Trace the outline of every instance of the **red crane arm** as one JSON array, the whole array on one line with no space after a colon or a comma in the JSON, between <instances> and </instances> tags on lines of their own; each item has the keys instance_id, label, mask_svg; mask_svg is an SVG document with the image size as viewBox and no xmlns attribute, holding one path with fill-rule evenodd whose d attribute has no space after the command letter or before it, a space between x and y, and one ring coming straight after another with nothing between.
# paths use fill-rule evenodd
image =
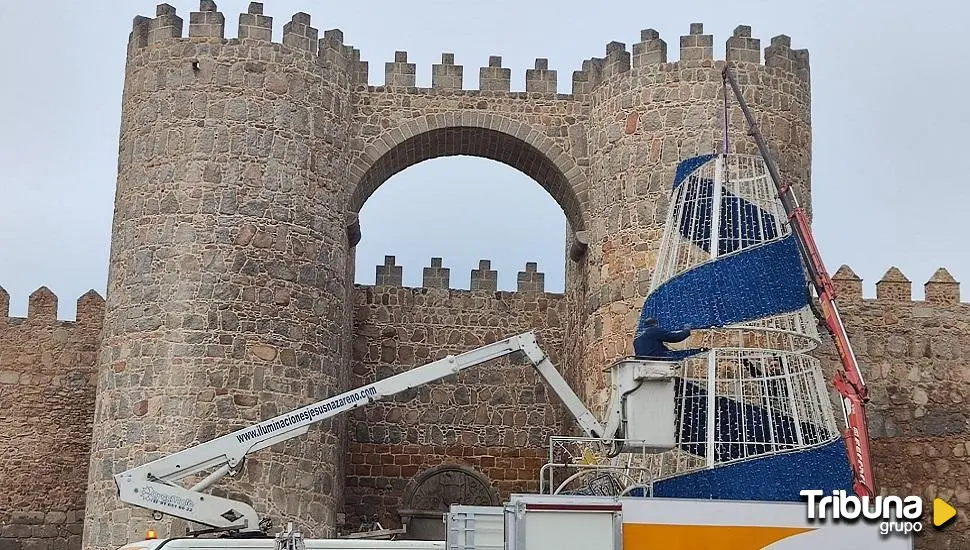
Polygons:
<instances>
[{"instance_id":1,"label":"red crane arm","mask_svg":"<svg viewBox=\"0 0 970 550\"><path fill-rule=\"evenodd\" d=\"M836 293L811 232L805 211L800 207L790 185L782 183L764 140L735 80L726 66L722 74L725 84L725 105L727 101L727 84L731 87L749 126L749 133L754 139L765 162L797 239L802 258L819 298L824 324L832 337L843 367L834 377L833 384L842 397L842 403L847 426L843 436L848 449L849 460L853 473L854 491L859 496L874 496L874 490L865 403L869 400L866 386L836 305Z\"/></svg>"}]
</instances>

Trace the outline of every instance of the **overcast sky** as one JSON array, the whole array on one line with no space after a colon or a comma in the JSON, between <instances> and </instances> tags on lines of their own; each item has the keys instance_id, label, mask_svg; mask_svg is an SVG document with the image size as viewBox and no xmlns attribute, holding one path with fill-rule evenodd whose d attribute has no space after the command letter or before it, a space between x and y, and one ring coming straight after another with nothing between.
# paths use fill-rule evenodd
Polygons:
<instances>
[{"instance_id":1,"label":"overcast sky","mask_svg":"<svg viewBox=\"0 0 970 550\"><path fill-rule=\"evenodd\" d=\"M865 280L865 295L874 296L874 284L890 266L897 265L914 283L914 297L922 298L922 285L940 265L970 285L970 257L967 253L969 184L958 162L969 149L965 23L970 12L967 2L833 1L580 2L569 0L368 1L362 10L349 1L266 1L266 14L274 17L274 39L294 12L309 12L317 29L339 28L370 64L371 84L382 85L384 65L396 50L407 50L418 67L418 85L430 86L431 65L448 51L465 67L465 88L476 87L479 67L498 54L512 71L512 89L524 90L524 73L541 56L559 73L560 92L570 93L571 75L587 57L604 55L606 43L617 39L632 48L643 28L656 28L668 44L668 59L677 59L679 37L696 21L715 34L715 56L722 57L724 41L738 24L750 25L764 47L775 34L789 34L794 47L810 49L812 74L814 230L826 264L832 272L846 262ZM6 51L0 100L0 284L11 294L11 315L25 315L28 294L45 284L60 296L60 318L74 319L76 298L92 287L104 295L116 172L117 143L126 41L134 15L154 16L156 1L46 1L40 10L34 3L0 0L0 50ZM532 260L546 273L547 290L563 290L565 220L560 208L535 182L507 166L481 159L459 157L426 161L391 178L366 204L362 212L363 240L358 249L357 282L373 283L375 265L392 253L405 268L405 284L420 285L422 267L437 255L452 269L452 287L467 288L469 273L481 257L493 260L501 289L514 289L516 273ZM238 13L245 11L249 2L222 0L228 37L235 37ZM172 1L185 21L199 2Z\"/></svg>"}]
</instances>

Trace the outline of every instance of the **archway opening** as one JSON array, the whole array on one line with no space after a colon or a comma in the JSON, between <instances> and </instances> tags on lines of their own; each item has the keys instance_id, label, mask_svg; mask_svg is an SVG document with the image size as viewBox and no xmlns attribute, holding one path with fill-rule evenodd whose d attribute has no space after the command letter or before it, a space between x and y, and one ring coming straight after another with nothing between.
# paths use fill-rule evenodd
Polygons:
<instances>
[{"instance_id":1,"label":"archway opening","mask_svg":"<svg viewBox=\"0 0 970 550\"><path fill-rule=\"evenodd\" d=\"M435 127L438 117L427 118L391 131L369 145L350 170L353 192L346 209L359 217L347 234L355 252L355 281L368 287L354 292L351 388L360 386L516 334L533 331L555 364L562 364L571 321L570 298L573 288L575 245L586 231L581 199L586 188L583 171L545 135L508 120L483 119L493 127ZM438 510L409 502L408 483L423 470L442 464L458 464L478 470L501 495L537 491L536 473L548 451L548 435L565 433L559 403L531 367L506 356L442 380L411 389L351 413L347 491L344 506L349 530L364 519L396 528L415 520ZM394 286L454 289L458 292L402 290ZM498 290L512 293L460 292L461 290ZM570 275L569 292L565 281L568 265Z\"/></svg>"},{"instance_id":2,"label":"archway opening","mask_svg":"<svg viewBox=\"0 0 970 550\"><path fill-rule=\"evenodd\" d=\"M400 138L386 137L369 148L368 154L378 156L373 160L362 159L355 168L362 171L352 194L349 207L350 211L359 211L375 190L397 173L429 159L462 155L494 160L514 168L531 178L550 194L561 207L573 232L584 231L585 224L580 201L586 185L576 165L550 140L538 132L516 124L517 129L511 128L503 130L474 126L448 126L422 130L420 122L413 122L396 133ZM407 132L416 132L412 137L404 138ZM493 125L503 126L503 122L492 122ZM424 119L424 124L434 123Z\"/></svg>"},{"instance_id":3,"label":"archway opening","mask_svg":"<svg viewBox=\"0 0 970 550\"><path fill-rule=\"evenodd\" d=\"M424 267L432 267L432 259L441 258L441 268L449 268L448 288L469 289L471 271L481 269L481 259L490 261L489 268L497 272L497 290L516 291L518 273L527 271L528 263L544 276L544 292L562 293L565 288L566 237L570 225L563 209L535 179L505 164L484 158L461 155L421 162L392 175L368 199L359 212L362 239L356 248L355 283L369 285L377 281L377 267L384 265L386 256L394 256L395 266L401 266L403 286L420 287L424 284Z\"/></svg>"}]
</instances>

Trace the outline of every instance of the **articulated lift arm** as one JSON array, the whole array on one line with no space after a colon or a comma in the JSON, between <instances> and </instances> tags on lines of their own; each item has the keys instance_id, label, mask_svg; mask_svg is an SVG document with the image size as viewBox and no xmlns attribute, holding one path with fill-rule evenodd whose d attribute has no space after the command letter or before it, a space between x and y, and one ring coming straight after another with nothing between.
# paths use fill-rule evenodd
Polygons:
<instances>
[{"instance_id":1,"label":"articulated lift arm","mask_svg":"<svg viewBox=\"0 0 970 550\"><path fill-rule=\"evenodd\" d=\"M610 445L620 426L620 410L611 411L608 427L601 425L572 390L537 343L533 333L529 332L493 343L465 353L448 357L292 411L115 475L120 499L127 503L154 511L157 519L162 513L207 526L213 530L258 532L264 529L255 510L247 504L203 492L227 474L236 474L241 468L247 455L305 434L311 425L344 413L358 407L452 375L464 369L512 354L523 354L563 402L587 435ZM208 476L188 489L181 482L186 478L213 469Z\"/></svg>"},{"instance_id":2,"label":"articulated lift arm","mask_svg":"<svg viewBox=\"0 0 970 550\"><path fill-rule=\"evenodd\" d=\"M844 434L854 475L854 489L858 496L874 496L874 492L865 405L868 400L868 392L837 307L835 302L836 292L823 263L804 211L799 205L790 185L782 183L762 135L744 99L735 79L727 67L723 71L723 79L731 87L749 126L749 134L754 138L772 179L778 190L780 199L790 220L805 265L819 298L826 327L832 337L842 363L843 370L835 374L834 385L841 396L847 427Z\"/></svg>"}]
</instances>

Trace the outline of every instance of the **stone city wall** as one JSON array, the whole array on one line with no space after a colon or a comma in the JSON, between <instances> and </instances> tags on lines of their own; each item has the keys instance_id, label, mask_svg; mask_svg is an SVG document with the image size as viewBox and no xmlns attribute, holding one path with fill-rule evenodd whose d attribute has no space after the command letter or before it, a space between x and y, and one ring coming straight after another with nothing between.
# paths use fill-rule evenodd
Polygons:
<instances>
[{"instance_id":1,"label":"stone city wall","mask_svg":"<svg viewBox=\"0 0 970 550\"><path fill-rule=\"evenodd\" d=\"M537 491L538 471L548 453L548 436L564 433L558 401L530 364L512 364L506 357L469 369L458 374L354 411L351 416L345 513L350 528L363 517L374 517L386 527L399 525L398 511L414 507L405 498L409 481L430 467L448 465L466 466L485 475L502 498L514 491ZM355 294L353 360L353 386L360 386L445 357L532 330L543 348L561 371L565 302L562 295L544 292L544 277L531 262L517 276L517 292L496 291L498 275L485 259L471 272L469 290L451 289L450 270L436 257L424 268L422 288L403 288L403 268L389 255L384 266L377 266L376 287L358 287Z\"/></svg>"},{"instance_id":2,"label":"stone city wall","mask_svg":"<svg viewBox=\"0 0 970 550\"><path fill-rule=\"evenodd\" d=\"M839 292L838 303L871 392L868 409L877 484L882 493L945 498L961 511L956 524L939 534L931 529L919 538L919 548L958 548L970 542L964 510L970 503L970 406L970 304L960 302L959 284L943 269L924 285L925 300L912 300L912 283L894 267L876 285L876 298L863 298L862 281L846 266L832 276ZM343 503L344 529L353 530L363 519L380 521L385 527L398 525L414 479L435 466L455 465L482 473L497 495L537 489L538 468L545 462L547 436L573 430L553 396L528 365L510 365L506 359L466 371L459 375L356 410L349 417L349 441L345 456L347 493ZM95 400L93 377L104 305L97 293L88 293L78 301L78 321L56 321L56 297L43 287L31 296L27 319L7 318L9 298L0 290L0 539L2 550L74 550L80 547L86 465ZM419 289L402 287L403 269L390 257L377 270L377 285L355 287L352 381L354 387L514 334L535 330L542 346L560 369L563 362L565 297L544 291L543 276L531 263L518 275L516 292L497 291L497 274L485 260L472 272L469 285L456 285L440 258L432 259ZM818 352L829 375L840 365L828 340Z\"/></svg>"},{"instance_id":3,"label":"stone city wall","mask_svg":"<svg viewBox=\"0 0 970 550\"><path fill-rule=\"evenodd\" d=\"M881 494L918 495L924 498L924 533L917 538L917 549L970 548L970 529L966 514L970 501L970 329L970 303L961 303L959 285L947 271L941 268L924 285L925 300L912 300L912 282L894 266L876 284L875 299L863 298L862 281L849 267L843 266L832 277L839 294L838 301L850 340L869 387L871 400L867 407L875 481ZM958 508L957 522L939 533L932 527L932 500L938 496ZM819 352L829 375L841 364L829 340Z\"/></svg>"},{"instance_id":4,"label":"stone city wall","mask_svg":"<svg viewBox=\"0 0 970 550\"><path fill-rule=\"evenodd\" d=\"M723 66L733 67L753 109L781 129L776 141L783 173L797 176L796 186L807 192L808 57L785 36L775 37L763 53L749 26L739 26L724 45L724 60L715 60L714 38L695 23L680 41L680 60L667 62L666 44L653 29L644 31L630 54L622 42L609 42L605 58L588 59L572 75L572 94L558 94L558 74L542 57L526 73L526 90L515 93L497 55L481 68L478 89L464 89L464 69L449 52L432 68L431 88L416 87L417 68L401 50L386 65L382 85L367 82L368 65L337 29L317 30L307 12L292 14L275 43L274 21L256 1L239 17L236 37L227 37L226 19L212 0L202 0L185 21L170 4L158 4L154 17L135 17L127 52L107 301L98 375L99 405L95 414L84 536L85 549L106 549L140 535L149 521L145 512L117 505L111 476L132 461L143 461L248 422L257 415L348 387L351 368L353 247L361 237L356 215L368 197L393 174L423 160L449 155L473 155L503 162L535 179L561 206L569 224L570 265L563 316L571 344L562 367L581 396L603 401L602 365L626 353L659 232L659 210L650 207L663 193L674 157L711 151L720 102L713 91ZM330 536L336 528L336 510L343 501L345 418L310 433L304 444L271 450L247 478L227 480L228 491L247 493L260 514L299 522L307 536ZM657 105L681 106L698 102L699 116L679 116L673 107L656 127ZM152 522L162 533L182 531L182 522Z\"/></svg>"},{"instance_id":5,"label":"stone city wall","mask_svg":"<svg viewBox=\"0 0 970 550\"><path fill-rule=\"evenodd\" d=\"M96 358L104 312L104 300L93 290L78 299L76 321L58 321L57 316L57 297L45 286L30 295L27 318L9 318L9 295L0 287L0 550L76 550L81 544L86 479L95 397Z\"/></svg>"}]
</instances>

